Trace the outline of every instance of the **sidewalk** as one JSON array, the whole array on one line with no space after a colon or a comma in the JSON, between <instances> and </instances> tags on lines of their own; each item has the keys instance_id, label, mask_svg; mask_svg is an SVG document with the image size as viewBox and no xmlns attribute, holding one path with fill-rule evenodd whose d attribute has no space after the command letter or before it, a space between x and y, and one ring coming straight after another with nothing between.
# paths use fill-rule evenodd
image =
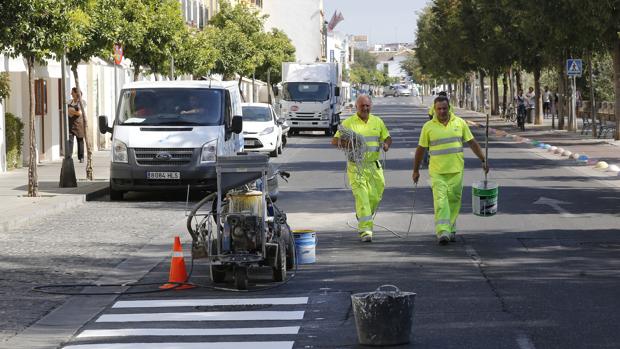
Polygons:
<instances>
[{"instance_id":1,"label":"sidewalk","mask_svg":"<svg viewBox=\"0 0 620 349\"><path fill-rule=\"evenodd\" d=\"M85 162L80 164L74 156L74 164L78 187L72 188L60 188L59 184L62 161L47 162L39 164L37 169L40 196L35 198L27 197L28 185L28 168L24 167L0 174L0 232L7 232L34 218L63 211L80 205L87 201L106 195L108 191L109 169L110 160L109 151L95 151L93 155L93 181L86 181Z\"/></svg>"},{"instance_id":2,"label":"sidewalk","mask_svg":"<svg viewBox=\"0 0 620 349\"><path fill-rule=\"evenodd\" d=\"M525 132L518 129L515 122L506 121L498 116L490 116L489 121L489 137L528 145L533 148L538 148L542 156L547 158L574 162L575 166L579 165L588 168L595 169L598 175L608 177L615 177L620 176L620 172L613 170L620 167L620 141L616 141L611 138L602 139L592 138L591 133L581 135L581 119L578 119L578 132L571 132L564 130L557 130L557 118L555 122L556 129L552 128L552 118L545 118L542 124L538 125L530 124L525 125ZM481 113L455 107L456 114L469 122L472 127L484 128L486 124L486 115ZM565 155L559 154L549 149L539 148L533 142L535 141L566 150L574 154L587 157L587 161L580 162ZM424 103L427 107L432 103L432 96L425 96Z\"/></svg>"}]
</instances>

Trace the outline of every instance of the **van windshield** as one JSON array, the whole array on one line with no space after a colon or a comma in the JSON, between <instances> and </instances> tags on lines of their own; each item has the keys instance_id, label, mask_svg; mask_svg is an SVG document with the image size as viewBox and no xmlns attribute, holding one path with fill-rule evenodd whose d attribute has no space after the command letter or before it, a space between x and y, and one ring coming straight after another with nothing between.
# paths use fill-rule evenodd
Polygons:
<instances>
[{"instance_id":1,"label":"van windshield","mask_svg":"<svg viewBox=\"0 0 620 349\"><path fill-rule=\"evenodd\" d=\"M186 125L207 126L221 125L223 118L223 91L216 89L192 88L141 88L123 90L122 94L118 119L118 124L123 125L156 126L182 126Z\"/></svg>"},{"instance_id":2,"label":"van windshield","mask_svg":"<svg viewBox=\"0 0 620 349\"><path fill-rule=\"evenodd\" d=\"M290 101L307 102L305 101L316 102L321 102L329 99L330 95L330 91L329 84L325 83L311 82L291 82L283 84L283 96L284 100Z\"/></svg>"}]
</instances>

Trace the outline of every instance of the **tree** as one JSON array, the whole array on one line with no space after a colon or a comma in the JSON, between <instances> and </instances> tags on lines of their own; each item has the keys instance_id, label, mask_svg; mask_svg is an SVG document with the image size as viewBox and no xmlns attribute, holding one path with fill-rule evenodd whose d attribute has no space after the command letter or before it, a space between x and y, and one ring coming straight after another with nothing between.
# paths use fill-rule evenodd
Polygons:
<instances>
[{"instance_id":1,"label":"tree","mask_svg":"<svg viewBox=\"0 0 620 349\"><path fill-rule=\"evenodd\" d=\"M354 51L355 63L366 69L370 71L376 70L377 64L377 60L375 56L368 52L369 51L359 49L355 49Z\"/></svg>"},{"instance_id":2,"label":"tree","mask_svg":"<svg viewBox=\"0 0 620 349\"><path fill-rule=\"evenodd\" d=\"M260 16L258 11L250 7L244 2L239 2L234 7L226 0L220 2L220 11L211 19L210 23L216 30L215 41L210 43L220 52L220 57L216 61L214 72L222 74L225 80L229 80L234 79L236 73L239 75L239 84L241 81L242 77L251 75L264 59L264 52L261 51L261 41L264 37L263 29L265 16Z\"/></svg>"},{"instance_id":3,"label":"tree","mask_svg":"<svg viewBox=\"0 0 620 349\"><path fill-rule=\"evenodd\" d=\"M210 44L215 41L215 36L216 32L213 27L208 27L203 30L189 29L182 35L178 52L175 56L175 65L177 73L182 73L191 74L195 77L200 77L209 75L211 71L215 66L215 62L219 58L220 52Z\"/></svg>"},{"instance_id":4,"label":"tree","mask_svg":"<svg viewBox=\"0 0 620 349\"><path fill-rule=\"evenodd\" d=\"M286 34L281 30L274 28L271 32L264 34L261 43L260 50L262 51L263 61L256 69L256 74L259 79L273 83L281 82L281 68L283 62L295 62L295 48L294 46Z\"/></svg>"},{"instance_id":5,"label":"tree","mask_svg":"<svg viewBox=\"0 0 620 349\"><path fill-rule=\"evenodd\" d=\"M121 33L119 42L123 44L125 54L132 62L134 69L134 80L138 79L141 68L148 68L151 73L167 75L167 71L174 52L178 49L185 26L179 2L175 0L130 0L135 7L129 7L126 3L122 8L128 30L135 29L137 33Z\"/></svg>"},{"instance_id":6,"label":"tree","mask_svg":"<svg viewBox=\"0 0 620 349\"><path fill-rule=\"evenodd\" d=\"M98 0L94 1L85 1L77 4L69 11L70 28L69 37L72 39L65 43L67 60L74 77L77 90L82 92L78 71L78 65L83 61L87 61L96 56L108 56L115 41L116 34L120 29L118 28L122 15L117 0ZM89 181L93 179L92 155L93 149L93 143L91 137L89 120L80 95L78 101L84 122L84 129L86 148L86 176ZM56 54L60 57L63 53L64 49Z\"/></svg>"},{"instance_id":7,"label":"tree","mask_svg":"<svg viewBox=\"0 0 620 349\"><path fill-rule=\"evenodd\" d=\"M2 0L0 7L0 18L3 24L0 34L0 46L7 50L8 54L14 57L22 56L26 62L28 71L30 104L29 119L29 154L28 177L28 196L33 197L38 196L37 154L37 143L35 137L35 116L34 71L35 61L43 65L46 59L53 57L53 52L60 52L64 43L68 41L69 25L68 9L76 4L72 1L50 0Z\"/></svg>"}]
</instances>

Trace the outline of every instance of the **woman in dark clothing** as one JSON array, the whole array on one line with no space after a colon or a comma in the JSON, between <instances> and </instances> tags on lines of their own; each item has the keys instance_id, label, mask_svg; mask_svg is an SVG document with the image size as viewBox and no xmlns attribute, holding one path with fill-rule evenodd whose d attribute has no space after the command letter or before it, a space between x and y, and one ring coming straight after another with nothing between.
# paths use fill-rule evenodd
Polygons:
<instances>
[{"instance_id":1,"label":"woman in dark clothing","mask_svg":"<svg viewBox=\"0 0 620 349\"><path fill-rule=\"evenodd\" d=\"M71 91L72 101L68 104L69 124L69 153L71 156L73 152L74 136L77 140L78 146L78 159L81 164L84 160L84 125L83 114L80 106L78 93L82 94L74 87ZM84 107L84 103L82 100L82 104Z\"/></svg>"}]
</instances>

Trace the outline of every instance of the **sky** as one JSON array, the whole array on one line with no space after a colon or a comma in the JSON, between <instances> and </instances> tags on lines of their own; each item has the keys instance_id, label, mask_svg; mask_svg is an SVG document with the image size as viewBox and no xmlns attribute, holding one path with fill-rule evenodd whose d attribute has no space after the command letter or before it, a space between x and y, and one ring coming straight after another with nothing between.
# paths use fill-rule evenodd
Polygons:
<instances>
[{"instance_id":1,"label":"sky","mask_svg":"<svg viewBox=\"0 0 620 349\"><path fill-rule=\"evenodd\" d=\"M326 18L329 22L335 10L342 12L344 20L338 24L335 30L346 34L363 35L368 35L370 44L401 42L413 42L416 28L417 11L422 10L430 0L381 0L377 1L365 0L322 0Z\"/></svg>"}]
</instances>

